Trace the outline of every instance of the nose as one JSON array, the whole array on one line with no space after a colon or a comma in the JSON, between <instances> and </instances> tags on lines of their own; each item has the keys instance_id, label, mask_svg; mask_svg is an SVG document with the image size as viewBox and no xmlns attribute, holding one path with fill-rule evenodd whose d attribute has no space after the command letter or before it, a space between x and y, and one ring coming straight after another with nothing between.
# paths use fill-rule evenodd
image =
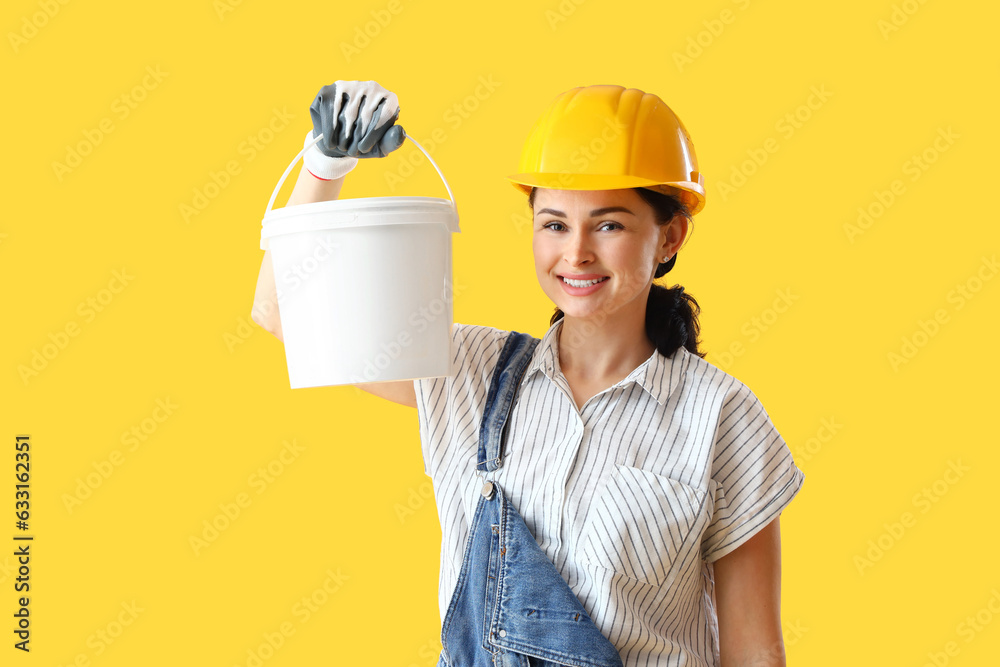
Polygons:
<instances>
[{"instance_id":1,"label":"nose","mask_svg":"<svg viewBox=\"0 0 1000 667\"><path fill-rule=\"evenodd\" d=\"M563 254L566 261L571 267L579 266L585 263L593 261L594 257L589 236L578 229L568 235L565 245Z\"/></svg>"}]
</instances>

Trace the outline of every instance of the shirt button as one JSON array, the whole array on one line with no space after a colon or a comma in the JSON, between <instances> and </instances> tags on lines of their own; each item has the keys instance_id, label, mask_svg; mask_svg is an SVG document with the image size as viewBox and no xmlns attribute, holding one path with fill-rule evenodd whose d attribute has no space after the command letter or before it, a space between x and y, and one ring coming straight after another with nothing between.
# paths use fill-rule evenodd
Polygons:
<instances>
[{"instance_id":1,"label":"shirt button","mask_svg":"<svg viewBox=\"0 0 1000 667\"><path fill-rule=\"evenodd\" d=\"M505 630L501 629L498 634L499 634L500 637L506 637L506 633L507 634Z\"/></svg>"}]
</instances>

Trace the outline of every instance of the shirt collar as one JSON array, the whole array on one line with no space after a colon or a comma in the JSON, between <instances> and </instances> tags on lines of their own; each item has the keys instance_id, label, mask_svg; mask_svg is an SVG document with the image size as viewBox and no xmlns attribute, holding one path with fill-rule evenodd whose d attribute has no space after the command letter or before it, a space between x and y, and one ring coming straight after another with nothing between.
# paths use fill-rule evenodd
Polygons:
<instances>
[{"instance_id":1,"label":"shirt collar","mask_svg":"<svg viewBox=\"0 0 1000 667\"><path fill-rule=\"evenodd\" d=\"M613 386L622 386L636 382L662 406L676 387L680 385L690 361L691 353L681 345L670 357L666 357L657 350L628 375ZM536 371L540 371L553 381L562 374L558 359L558 339L563 317L550 326L535 349L532 359L525 374L526 378Z\"/></svg>"}]
</instances>

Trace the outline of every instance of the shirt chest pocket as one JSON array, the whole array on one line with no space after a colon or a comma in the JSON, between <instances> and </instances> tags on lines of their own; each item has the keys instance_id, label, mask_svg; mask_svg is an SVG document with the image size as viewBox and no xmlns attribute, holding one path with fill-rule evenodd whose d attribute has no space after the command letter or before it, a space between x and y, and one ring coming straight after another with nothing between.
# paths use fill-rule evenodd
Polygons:
<instances>
[{"instance_id":1,"label":"shirt chest pocket","mask_svg":"<svg viewBox=\"0 0 1000 667\"><path fill-rule=\"evenodd\" d=\"M669 585L682 565L699 554L700 537L708 518L704 511L707 494L675 479L646 470L618 464L593 502L583 526L578 552L583 561L657 587Z\"/></svg>"}]
</instances>

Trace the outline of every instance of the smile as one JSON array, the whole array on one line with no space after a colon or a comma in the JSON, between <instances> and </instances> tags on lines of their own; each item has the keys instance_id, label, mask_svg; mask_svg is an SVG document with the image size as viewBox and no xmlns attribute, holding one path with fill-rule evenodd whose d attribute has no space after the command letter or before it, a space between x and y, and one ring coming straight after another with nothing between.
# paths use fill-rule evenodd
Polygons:
<instances>
[{"instance_id":1,"label":"smile","mask_svg":"<svg viewBox=\"0 0 1000 667\"><path fill-rule=\"evenodd\" d=\"M581 288L587 287L604 281L609 278L606 276L601 278L589 280L575 280L564 277L560 278L567 284L574 287Z\"/></svg>"}]
</instances>

